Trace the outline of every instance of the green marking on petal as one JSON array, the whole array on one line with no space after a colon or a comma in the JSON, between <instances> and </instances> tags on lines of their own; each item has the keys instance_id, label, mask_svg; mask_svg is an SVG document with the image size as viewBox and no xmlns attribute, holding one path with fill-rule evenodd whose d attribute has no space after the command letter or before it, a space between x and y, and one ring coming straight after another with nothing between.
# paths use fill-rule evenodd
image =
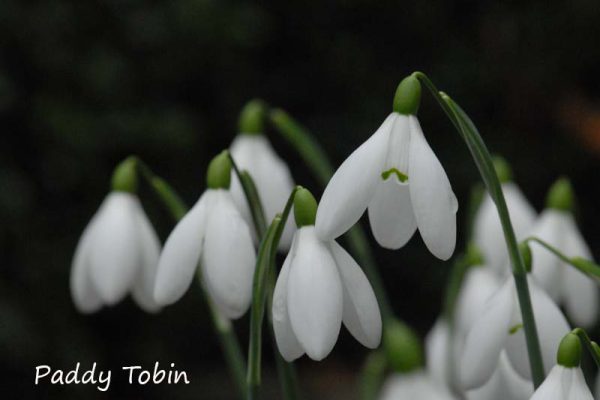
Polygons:
<instances>
[{"instance_id":1,"label":"green marking on petal","mask_svg":"<svg viewBox=\"0 0 600 400\"><path fill-rule=\"evenodd\" d=\"M390 175L395 174L400 182L404 183L408 180L408 176L397 169L396 168L392 168L388 170L381 173L381 176L384 181L388 179Z\"/></svg>"},{"instance_id":2,"label":"green marking on petal","mask_svg":"<svg viewBox=\"0 0 600 400\"><path fill-rule=\"evenodd\" d=\"M519 330L523 328L523 324L522 323L518 323L520 324L515 325L509 329L509 334L512 335L516 334Z\"/></svg>"}]
</instances>

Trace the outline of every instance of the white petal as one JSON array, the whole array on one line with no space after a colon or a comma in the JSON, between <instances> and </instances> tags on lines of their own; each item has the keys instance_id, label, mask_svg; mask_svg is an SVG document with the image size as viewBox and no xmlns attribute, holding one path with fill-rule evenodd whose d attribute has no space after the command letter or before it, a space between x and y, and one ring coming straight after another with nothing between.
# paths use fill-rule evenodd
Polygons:
<instances>
[{"instance_id":1,"label":"white petal","mask_svg":"<svg viewBox=\"0 0 600 400\"><path fill-rule=\"evenodd\" d=\"M562 264L556 256L540 245L531 241L530 246L532 254L532 274L538 284L555 300L559 300L562 275ZM531 232L531 236L537 237L554 246L560 249L564 246L564 239L565 213L550 209L546 209L540 216L533 227Z\"/></svg>"},{"instance_id":2,"label":"white petal","mask_svg":"<svg viewBox=\"0 0 600 400\"><path fill-rule=\"evenodd\" d=\"M467 336L461 362L462 370L461 380L464 388L469 389L480 387L488 381L497 366L500 354L505 345L514 305L514 283L508 279L504 284L486 303L485 309L475 321Z\"/></svg>"},{"instance_id":3,"label":"white petal","mask_svg":"<svg viewBox=\"0 0 600 400\"><path fill-rule=\"evenodd\" d=\"M201 256L202 276L208 291L218 309L228 318L233 319L241 317L247 310L251 302L253 275L255 268L256 256L249 227L237 209L229 193L219 189L208 217L203 252Z\"/></svg>"},{"instance_id":4,"label":"white petal","mask_svg":"<svg viewBox=\"0 0 600 400\"><path fill-rule=\"evenodd\" d=\"M425 400L453 400L456 398L444 388L431 379L431 377L421 370L417 370L406 374L394 374L389 377L384 384L381 391L380 400L410 400L414 399Z\"/></svg>"},{"instance_id":5,"label":"white petal","mask_svg":"<svg viewBox=\"0 0 600 400\"><path fill-rule=\"evenodd\" d=\"M207 209L211 206L216 192L208 189L200 198L192 208L175 227L167 239L159 259L158 269L154 289L154 300L160 305L166 305L174 303L188 290L199 262L205 234Z\"/></svg>"},{"instance_id":6,"label":"white petal","mask_svg":"<svg viewBox=\"0 0 600 400\"><path fill-rule=\"evenodd\" d=\"M416 117L410 116L411 134L409 160L409 183L411 200L419 231L427 247L433 255L443 260L450 258L454 251L456 240L456 221L457 201L443 167L426 141Z\"/></svg>"},{"instance_id":7,"label":"white petal","mask_svg":"<svg viewBox=\"0 0 600 400\"><path fill-rule=\"evenodd\" d=\"M556 364L556 352L561 340L570 330L569 326L563 314L550 297L529 278L529 286L532 303L544 365L546 373ZM523 329L519 329L516 333L509 335L506 346L507 355L516 371L522 376L527 379L531 379L530 367L525 337ZM516 308L516 318L519 318L512 323L517 324L522 323L520 308Z\"/></svg>"},{"instance_id":8,"label":"white petal","mask_svg":"<svg viewBox=\"0 0 600 400\"><path fill-rule=\"evenodd\" d=\"M383 171L388 143L390 130L396 117L396 113L391 113L375 133L346 159L337 170L326 187L320 201L316 218L316 228L318 236L323 240L332 240L341 235L357 222L367 207Z\"/></svg>"},{"instance_id":9,"label":"white petal","mask_svg":"<svg viewBox=\"0 0 600 400\"><path fill-rule=\"evenodd\" d=\"M531 381L526 380L514 371L511 366L504 351L501 354L498 366L490 379L485 385L480 388L468 391L466 394L466 400L526 400L530 398L533 393L533 385Z\"/></svg>"},{"instance_id":10,"label":"white petal","mask_svg":"<svg viewBox=\"0 0 600 400\"><path fill-rule=\"evenodd\" d=\"M572 368L572 380L571 385L567 399L570 400L594 400L594 399L587 385L583 374L581 368Z\"/></svg>"},{"instance_id":11,"label":"white petal","mask_svg":"<svg viewBox=\"0 0 600 400\"><path fill-rule=\"evenodd\" d=\"M288 279L288 309L292 326L298 340L310 358L317 360L321 360L329 354L336 342L342 322L343 306L343 289L335 262L326 244L318 239L315 234L314 227L304 227L298 230L297 247L295 256L290 267L290 275Z\"/></svg>"},{"instance_id":12,"label":"white petal","mask_svg":"<svg viewBox=\"0 0 600 400\"><path fill-rule=\"evenodd\" d=\"M147 312L153 313L160 311L160 306L154 300L153 294L160 252L160 242L157 235L148 218L140 206L137 211L138 213L138 241L140 246L142 262L137 278L132 290L132 296L139 306Z\"/></svg>"},{"instance_id":13,"label":"white petal","mask_svg":"<svg viewBox=\"0 0 600 400\"><path fill-rule=\"evenodd\" d=\"M76 308L82 313L92 313L98 310L102 307L102 301L91 283L89 273L89 250L97 213L88 224L84 230L76 248L71 268L70 283L70 288L73 301Z\"/></svg>"},{"instance_id":14,"label":"white petal","mask_svg":"<svg viewBox=\"0 0 600 400\"><path fill-rule=\"evenodd\" d=\"M508 275L510 271L505 268L508 256L506 244L502 228L495 205L487 193L476 215L474 225L474 237L475 242L484 254L484 261L498 272L500 276L504 276ZM513 227L518 240L524 239L529 233L535 220L536 212L516 185L511 182L502 184L502 188Z\"/></svg>"},{"instance_id":15,"label":"white petal","mask_svg":"<svg viewBox=\"0 0 600 400\"><path fill-rule=\"evenodd\" d=\"M286 361L290 362L303 355L304 351L297 339L293 331L290 320L287 304L289 275L291 262L294 256L294 244L292 244L292 248L285 260L282 267L276 283L273 295L272 310L273 327L278 348L282 356Z\"/></svg>"},{"instance_id":16,"label":"white petal","mask_svg":"<svg viewBox=\"0 0 600 400\"><path fill-rule=\"evenodd\" d=\"M378 183L368 208L368 212L370 224L374 237L382 247L390 249L398 249L404 246L413 235L417 227L417 225L414 215L410 195L409 186L399 184L394 176L390 176L386 181L382 180Z\"/></svg>"},{"instance_id":17,"label":"white petal","mask_svg":"<svg viewBox=\"0 0 600 400\"><path fill-rule=\"evenodd\" d=\"M567 313L576 325L583 327L592 327L597 320L599 303L597 283L587 276L568 265L564 265L565 271L564 277L563 294L564 302ZM569 216L565 234L565 253L570 257L581 257L592 260L591 253L581 234L576 226L572 216Z\"/></svg>"},{"instance_id":18,"label":"white petal","mask_svg":"<svg viewBox=\"0 0 600 400\"><path fill-rule=\"evenodd\" d=\"M379 346L381 340L382 330L382 322L378 303L374 292L365 274L353 258L335 241L331 241L329 245L330 250L339 271L343 288L344 305L343 306L343 323L350 332L360 343L369 348L373 349Z\"/></svg>"},{"instance_id":19,"label":"white petal","mask_svg":"<svg viewBox=\"0 0 600 400\"><path fill-rule=\"evenodd\" d=\"M264 135L240 134L234 140L230 148L231 153L239 168L249 172L255 183L268 221L272 220L276 214L282 211L294 186L294 182L287 164L276 154L268 140ZM231 191L235 201L245 218L250 216L248 205L241 189L236 175L232 171L232 184ZM288 249L295 229L295 225L291 217L286 225L280 241L280 249ZM248 224L252 223L251 219L247 219Z\"/></svg>"},{"instance_id":20,"label":"white petal","mask_svg":"<svg viewBox=\"0 0 600 400\"><path fill-rule=\"evenodd\" d=\"M101 211L98 216L94 228L92 242L89 249L90 275L93 285L105 304L113 305L122 299L131 288L141 262L141 254L137 236L138 230L136 209L139 205L137 197L131 194L123 192L112 192L107 197Z\"/></svg>"},{"instance_id":21,"label":"white petal","mask_svg":"<svg viewBox=\"0 0 600 400\"><path fill-rule=\"evenodd\" d=\"M567 393L563 385L563 376L565 373L571 375L571 371L558 365L553 368L540 387L535 392L531 399L532 400L569 400ZM567 379L569 382L571 379Z\"/></svg>"},{"instance_id":22,"label":"white petal","mask_svg":"<svg viewBox=\"0 0 600 400\"><path fill-rule=\"evenodd\" d=\"M447 322L443 317L438 319L426 337L425 342L426 364L428 370L433 378L438 382L447 386L451 386L451 352L452 350L450 338L450 330Z\"/></svg>"}]
</instances>

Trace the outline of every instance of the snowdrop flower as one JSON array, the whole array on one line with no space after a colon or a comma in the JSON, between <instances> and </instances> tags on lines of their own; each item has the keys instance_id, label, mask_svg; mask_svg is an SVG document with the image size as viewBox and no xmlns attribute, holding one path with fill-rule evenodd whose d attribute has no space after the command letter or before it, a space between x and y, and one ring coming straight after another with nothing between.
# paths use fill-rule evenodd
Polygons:
<instances>
[{"instance_id":1,"label":"snowdrop flower","mask_svg":"<svg viewBox=\"0 0 600 400\"><path fill-rule=\"evenodd\" d=\"M490 379L481 387L476 389L470 390L465 393L466 400L526 400L530 398L533 393L533 385L531 381L525 379L516 372L511 365L504 349L500 355L499 361Z\"/></svg>"},{"instance_id":2,"label":"snowdrop flower","mask_svg":"<svg viewBox=\"0 0 600 400\"><path fill-rule=\"evenodd\" d=\"M325 241L316 236L314 224L317 205L315 200L307 189L298 189L294 201L294 213L298 229L294 236L291 248L284 262L274 290L272 312L275 337L280 352L286 361L292 361L305 353L314 360L321 360L329 354L336 342L342 322L354 337L367 348L377 348L381 339L382 322L376 298L370 284L362 270L349 254L333 240Z\"/></svg>"},{"instance_id":3,"label":"snowdrop flower","mask_svg":"<svg viewBox=\"0 0 600 400\"><path fill-rule=\"evenodd\" d=\"M454 400L455 398L447 389L440 385L434 380L423 370L418 370L405 374L396 373L390 376L384 384L379 400L421 399L434 400Z\"/></svg>"},{"instance_id":4,"label":"snowdrop flower","mask_svg":"<svg viewBox=\"0 0 600 400\"><path fill-rule=\"evenodd\" d=\"M487 192L484 199L475 216L474 223L474 242L482 251L486 264L490 266L501 276L507 276L511 270L505 268L508 254L502 227L495 204ZM497 157L494 161L498 175L502 183L502 189L517 240L522 240L528 235L535 221L536 213L519 188L511 180L511 174L509 166L503 159Z\"/></svg>"},{"instance_id":5,"label":"snowdrop flower","mask_svg":"<svg viewBox=\"0 0 600 400\"><path fill-rule=\"evenodd\" d=\"M405 245L418 228L427 248L437 257L444 260L449 259L455 249L456 233L456 213L458 204L445 171L425 139L416 115L420 99L420 84L417 78L411 76L404 79L398 87L394 101L394 109L375 133L346 159L335 173L324 191L318 210L315 229L321 240L332 240L341 235L357 222L367 208L370 224L375 238L381 246L391 249L398 249Z\"/></svg>"},{"instance_id":6,"label":"snowdrop flower","mask_svg":"<svg viewBox=\"0 0 600 400\"><path fill-rule=\"evenodd\" d=\"M231 166L228 154L224 151L212 160L208 168L207 177L208 188L196 203L172 231L166 242L159 261L158 271L154 289L154 298L157 303L164 305L174 303L184 294L191 284L197 267L200 262L202 282L210 298L222 315L231 319L239 318L246 312L250 304L256 255L249 227L236 207L229 190Z\"/></svg>"},{"instance_id":7,"label":"snowdrop flower","mask_svg":"<svg viewBox=\"0 0 600 400\"><path fill-rule=\"evenodd\" d=\"M531 241L530 245L533 256L533 266L532 273L538 283L560 304L564 304L567 313L576 325L590 327L596 322L598 311L598 290L593 280L564 262L537 243ZM592 260L592 255L576 225L572 212L574 197L570 183L565 179L560 179L550 189L547 202L547 209L543 211L531 232L531 236L539 238L556 248L562 253L569 257L580 257Z\"/></svg>"},{"instance_id":8,"label":"snowdrop flower","mask_svg":"<svg viewBox=\"0 0 600 400\"><path fill-rule=\"evenodd\" d=\"M130 292L140 307L149 313L159 311L159 306L152 300L152 287L157 268L160 245L158 238L135 193L137 184L135 160L129 157L115 169L112 182L112 189L83 232L76 249L72 265L70 280L70 289L75 306L81 313L91 313L97 311L104 305L114 305Z\"/></svg>"},{"instance_id":9,"label":"snowdrop flower","mask_svg":"<svg viewBox=\"0 0 600 400\"><path fill-rule=\"evenodd\" d=\"M240 122L240 134L235 138L230 147L231 155L240 169L248 171L255 183L262 202L267 220L272 220L279 211L283 209L289 195L295 186L288 165L276 154L268 140L263 134L264 105L259 101L254 100L248 103L242 112ZM248 224L253 223L248 203L236 174L232 172L231 183L231 194L235 202ZM279 243L280 249L287 250L290 245L294 229L293 221L289 219L286 225Z\"/></svg>"},{"instance_id":10,"label":"snowdrop flower","mask_svg":"<svg viewBox=\"0 0 600 400\"><path fill-rule=\"evenodd\" d=\"M465 389L473 389L483 386L491 377L496 369L501 352L505 350L509 360L514 369L523 377L530 380L529 363L519 304L513 279L509 276L503 285L486 301L484 309L472 324L465 342L461 362L461 381ZM549 371L554 364L554 352L561 339L569 330L568 324L563 314L547 294L528 276L530 294L538 331L545 370Z\"/></svg>"},{"instance_id":11,"label":"snowdrop flower","mask_svg":"<svg viewBox=\"0 0 600 400\"><path fill-rule=\"evenodd\" d=\"M581 349L581 344L579 339L574 333L570 333L564 337L560 345L557 356L557 363L553 368L540 387L539 387L531 398L531 400L593 400L593 397L585 381L584 376L580 367Z\"/></svg>"}]
</instances>

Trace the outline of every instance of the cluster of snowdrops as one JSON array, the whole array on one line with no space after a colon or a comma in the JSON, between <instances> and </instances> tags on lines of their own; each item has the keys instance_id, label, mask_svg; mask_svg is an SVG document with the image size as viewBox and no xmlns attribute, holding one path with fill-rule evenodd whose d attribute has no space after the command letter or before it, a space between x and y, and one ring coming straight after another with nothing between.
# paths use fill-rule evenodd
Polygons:
<instances>
[{"instance_id":1,"label":"cluster of snowdrops","mask_svg":"<svg viewBox=\"0 0 600 400\"><path fill-rule=\"evenodd\" d=\"M146 312L156 312L182 298L197 276L241 398L259 397L262 330L265 315L276 343L283 398L299 398L292 361L304 355L320 362L332 351L342 325L363 345L374 350L366 361L360 396L366 399L589 399L593 399L579 363L586 348L594 361L600 360L600 349L583 330L595 326L598 312L597 267L573 217L574 193L568 179L560 178L549 190L546 208L538 215L512 180L509 166L500 159L492 160L472 121L450 97L439 91L423 73L414 73L400 82L394 98L392 111L379 128L335 170L311 135L281 110L270 111L261 101L251 101L240 114L240 132L228 149L218 154L207 166L206 189L189 211L172 188L137 157L128 157L115 168L110 192L82 234L73 259L71 277L72 298L79 312L90 313L119 302L129 294ZM414 332L394 315L357 222L367 211L370 230L378 245L388 249L401 249L418 231L430 253L441 260L449 260L455 252L457 201L445 170L427 142L417 116L423 83L431 92L468 146L487 190L477 203L467 249L454 261L444 310L422 346ZM309 190L295 184L287 164L278 157L264 133L268 120L286 137L325 186L318 203ZM162 246L136 194L139 185L145 182L178 222ZM231 322L251 311L248 359L242 355ZM347 242L358 261L341 244ZM350 240L337 242L348 231ZM278 253L286 256L280 268Z\"/></svg>"}]
</instances>

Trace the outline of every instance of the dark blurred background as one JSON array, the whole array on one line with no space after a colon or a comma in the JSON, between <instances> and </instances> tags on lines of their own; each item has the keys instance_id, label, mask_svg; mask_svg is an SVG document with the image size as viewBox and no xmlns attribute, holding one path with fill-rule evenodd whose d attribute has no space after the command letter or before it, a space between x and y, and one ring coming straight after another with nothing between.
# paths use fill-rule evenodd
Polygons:
<instances>
[{"instance_id":1,"label":"dark blurred background","mask_svg":"<svg viewBox=\"0 0 600 400\"><path fill-rule=\"evenodd\" d=\"M600 151L600 23L600 7L596 0L507 2L426 0L411 2L353 0L316 2L186 0L36 1L4 0L0 7L0 386L1 398L230 399L235 395L200 295L195 290L156 316L146 315L129 300L90 316L78 315L71 302L68 286L70 263L79 235L107 192L112 168L121 159L135 152L176 187L191 204L204 189L204 172L209 158L228 145L236 133L238 112L246 101L257 96L288 111L312 130L337 165L376 129L391 110L392 97L398 81L413 70L423 70L469 112L493 152L503 154L514 166L516 180L538 210L542 209L546 189L561 173L571 177L579 198L579 215L584 233L597 257L600 234L598 191L598 155ZM408 246L394 253L374 247L397 314L425 335L439 312L443 286L450 264L432 258L417 235ZM356 398L355 379L366 351L344 331L335 349L323 363L302 359L297 366L307 399ZM458 216L463 223L470 188L479 178L467 151L436 104L425 94L419 117L429 142L445 166L461 205ZM96 360L99 369L113 369L111 391L102 394L91 386L34 386L35 365L46 364L68 371L80 360L84 369ZM127 385L118 370L125 365L153 366L154 361L173 362L191 376L191 385L138 387ZM320 187L288 144L271 129L268 133L278 152L289 162L296 180L320 195ZM144 204L163 240L173 226L148 190L141 190ZM270 348L266 344L266 394L279 398ZM235 324L242 341L247 342L247 317ZM465 241L462 223L459 240Z\"/></svg>"}]
</instances>

